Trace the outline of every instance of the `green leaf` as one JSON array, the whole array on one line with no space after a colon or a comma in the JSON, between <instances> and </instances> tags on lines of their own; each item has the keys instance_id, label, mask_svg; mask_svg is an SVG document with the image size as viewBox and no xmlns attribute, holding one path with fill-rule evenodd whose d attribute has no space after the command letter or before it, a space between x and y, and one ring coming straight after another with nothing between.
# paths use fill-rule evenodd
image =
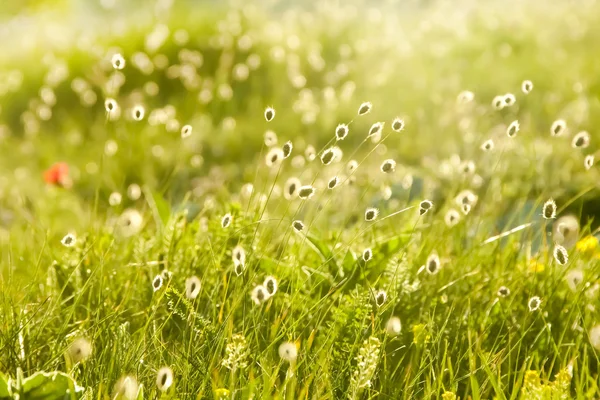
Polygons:
<instances>
[{"instance_id":1,"label":"green leaf","mask_svg":"<svg viewBox=\"0 0 600 400\"><path fill-rule=\"evenodd\" d=\"M153 213L154 218L157 225L161 229L167 224L171 215L170 207L168 203L160 194L156 192L152 192L148 187L144 187L144 194L147 201Z\"/></svg>"},{"instance_id":2,"label":"green leaf","mask_svg":"<svg viewBox=\"0 0 600 400\"><path fill-rule=\"evenodd\" d=\"M21 388L22 398L30 400L63 400L74 398L81 398L83 393L83 388L77 386L74 380L68 375L64 373L55 371L56 372L38 372L23 380ZM75 390L74 397L72 395L73 388Z\"/></svg>"},{"instance_id":3,"label":"green leaf","mask_svg":"<svg viewBox=\"0 0 600 400\"><path fill-rule=\"evenodd\" d=\"M12 397L10 386L10 379L4 375L5 374L0 373L0 399L11 399Z\"/></svg>"},{"instance_id":4,"label":"green leaf","mask_svg":"<svg viewBox=\"0 0 600 400\"><path fill-rule=\"evenodd\" d=\"M333 255L333 253L327 245L322 241L313 235L311 234L307 234L307 238L309 242L311 248L319 255L322 260L329 268L330 273L334 276L339 272L338 266Z\"/></svg>"},{"instance_id":5,"label":"green leaf","mask_svg":"<svg viewBox=\"0 0 600 400\"><path fill-rule=\"evenodd\" d=\"M342 262L342 267L345 272L352 272L355 266L356 266L357 258L355 254L350 250L349 249L346 253Z\"/></svg>"},{"instance_id":6,"label":"green leaf","mask_svg":"<svg viewBox=\"0 0 600 400\"><path fill-rule=\"evenodd\" d=\"M137 397L136 395L136 400L143 400L144 396L143 395L143 384L140 384L138 390Z\"/></svg>"}]
</instances>

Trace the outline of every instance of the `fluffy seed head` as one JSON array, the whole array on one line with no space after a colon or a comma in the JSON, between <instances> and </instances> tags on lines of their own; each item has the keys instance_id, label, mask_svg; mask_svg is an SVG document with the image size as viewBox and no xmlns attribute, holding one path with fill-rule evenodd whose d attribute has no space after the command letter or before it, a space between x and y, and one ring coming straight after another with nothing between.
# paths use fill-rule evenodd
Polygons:
<instances>
[{"instance_id":1,"label":"fluffy seed head","mask_svg":"<svg viewBox=\"0 0 600 400\"><path fill-rule=\"evenodd\" d=\"M158 370L156 382L157 386L160 391L165 392L170 388L173 383L173 372L171 368L167 367L163 367Z\"/></svg>"},{"instance_id":2,"label":"fluffy seed head","mask_svg":"<svg viewBox=\"0 0 600 400\"><path fill-rule=\"evenodd\" d=\"M577 290L579 285L583 282L584 276L583 271L579 269L575 269L577 270L573 270L569 271L565 277L565 280L570 289L574 292Z\"/></svg>"},{"instance_id":3,"label":"fluffy seed head","mask_svg":"<svg viewBox=\"0 0 600 400\"><path fill-rule=\"evenodd\" d=\"M125 66L126 63L124 58L123 57L120 53L115 53L111 58L111 62L114 69L118 70L122 70Z\"/></svg>"},{"instance_id":4,"label":"fluffy seed head","mask_svg":"<svg viewBox=\"0 0 600 400\"><path fill-rule=\"evenodd\" d=\"M278 287L278 284L276 278L272 276L267 276L264 281L263 285L267 292L269 296L270 297L274 295L277 291Z\"/></svg>"},{"instance_id":5,"label":"fluffy seed head","mask_svg":"<svg viewBox=\"0 0 600 400\"><path fill-rule=\"evenodd\" d=\"M552 125L550 130L551 136L560 136L566 131L567 125L565 120L560 119L555 121L554 121Z\"/></svg>"},{"instance_id":6,"label":"fluffy seed head","mask_svg":"<svg viewBox=\"0 0 600 400\"><path fill-rule=\"evenodd\" d=\"M387 321L386 326L386 333L390 336L392 337L397 336L401 333L401 329L402 327L400 318L393 316Z\"/></svg>"},{"instance_id":7,"label":"fluffy seed head","mask_svg":"<svg viewBox=\"0 0 600 400\"><path fill-rule=\"evenodd\" d=\"M277 166L284 158L284 154L282 149L278 147L272 147L266 155L265 160L265 164L269 167Z\"/></svg>"},{"instance_id":8,"label":"fluffy seed head","mask_svg":"<svg viewBox=\"0 0 600 400\"><path fill-rule=\"evenodd\" d=\"M232 251L232 259L235 266L239 266L238 265L242 267L242 271L245 266L246 260L246 254L244 249L241 245L237 245Z\"/></svg>"},{"instance_id":9,"label":"fluffy seed head","mask_svg":"<svg viewBox=\"0 0 600 400\"><path fill-rule=\"evenodd\" d=\"M370 248L366 248L363 252L362 254L362 258L364 262L367 262L371 260L373 256L372 250Z\"/></svg>"},{"instance_id":10,"label":"fluffy seed head","mask_svg":"<svg viewBox=\"0 0 600 400\"><path fill-rule=\"evenodd\" d=\"M498 297L507 297L509 294L510 296L510 291L508 287L504 286L502 286L498 289L497 293Z\"/></svg>"},{"instance_id":11,"label":"fluffy seed head","mask_svg":"<svg viewBox=\"0 0 600 400\"><path fill-rule=\"evenodd\" d=\"M273 146L277 144L277 136L275 132L271 130L267 130L264 135L264 142L267 147L269 147Z\"/></svg>"},{"instance_id":12,"label":"fluffy seed head","mask_svg":"<svg viewBox=\"0 0 600 400\"><path fill-rule=\"evenodd\" d=\"M278 350L280 358L285 361L292 363L296 361L298 353L297 352L297 347L294 343L290 342L285 342L280 345Z\"/></svg>"},{"instance_id":13,"label":"fluffy seed head","mask_svg":"<svg viewBox=\"0 0 600 400\"><path fill-rule=\"evenodd\" d=\"M426 259L425 269L429 274L434 275L438 273L440 269L440 261L439 256L435 253L433 253L428 256L427 261Z\"/></svg>"},{"instance_id":14,"label":"fluffy seed head","mask_svg":"<svg viewBox=\"0 0 600 400\"><path fill-rule=\"evenodd\" d=\"M305 150L305 156L308 161L313 161L316 157L316 152L315 148L311 145L308 145Z\"/></svg>"},{"instance_id":15,"label":"fluffy seed head","mask_svg":"<svg viewBox=\"0 0 600 400\"><path fill-rule=\"evenodd\" d=\"M472 102L474 99L475 94L471 91L465 90L461 92L460 92L458 96L457 97L457 103L460 104L466 104Z\"/></svg>"},{"instance_id":16,"label":"fluffy seed head","mask_svg":"<svg viewBox=\"0 0 600 400\"><path fill-rule=\"evenodd\" d=\"M349 129L347 125L342 123L343 124L338 124L338 125L335 130L335 132L336 140L344 140L347 136L349 132Z\"/></svg>"},{"instance_id":17,"label":"fluffy seed head","mask_svg":"<svg viewBox=\"0 0 600 400\"><path fill-rule=\"evenodd\" d=\"M190 125L184 125L181 129L181 137L184 138L191 136L192 132L192 126Z\"/></svg>"},{"instance_id":18,"label":"fluffy seed head","mask_svg":"<svg viewBox=\"0 0 600 400\"><path fill-rule=\"evenodd\" d=\"M445 215L444 220L446 224L448 227L452 227L456 225L460 220L460 214L454 209L449 209Z\"/></svg>"},{"instance_id":19,"label":"fluffy seed head","mask_svg":"<svg viewBox=\"0 0 600 400\"><path fill-rule=\"evenodd\" d=\"M365 221L369 222L373 221L377 218L379 214L379 210L375 208L367 208L364 215Z\"/></svg>"},{"instance_id":20,"label":"fluffy seed head","mask_svg":"<svg viewBox=\"0 0 600 400\"><path fill-rule=\"evenodd\" d=\"M117 102L113 99L111 98L107 98L104 103L105 108L106 112L110 114L116 111L118 106Z\"/></svg>"},{"instance_id":21,"label":"fluffy seed head","mask_svg":"<svg viewBox=\"0 0 600 400\"><path fill-rule=\"evenodd\" d=\"M76 238L74 234L70 233L69 233L62 238L61 243L66 247L72 247L74 246L76 242Z\"/></svg>"},{"instance_id":22,"label":"fluffy seed head","mask_svg":"<svg viewBox=\"0 0 600 400\"><path fill-rule=\"evenodd\" d=\"M553 253L553 255L555 259L559 265L565 265L568 261L568 254L566 249L562 246L557 244L554 248Z\"/></svg>"},{"instance_id":23,"label":"fluffy seed head","mask_svg":"<svg viewBox=\"0 0 600 400\"><path fill-rule=\"evenodd\" d=\"M292 222L292 228L298 232L300 232L304 230L304 226L305 227L303 222L299 220L296 220Z\"/></svg>"},{"instance_id":24,"label":"fluffy seed head","mask_svg":"<svg viewBox=\"0 0 600 400\"><path fill-rule=\"evenodd\" d=\"M284 185L284 197L288 200L295 199L298 195L299 188L301 187L301 183L299 179L294 177L292 177L287 180Z\"/></svg>"},{"instance_id":25,"label":"fluffy seed head","mask_svg":"<svg viewBox=\"0 0 600 400\"><path fill-rule=\"evenodd\" d=\"M381 132L383 128L383 122L377 122L373 124L369 130L368 135L368 137L373 137L381 134Z\"/></svg>"},{"instance_id":26,"label":"fluffy seed head","mask_svg":"<svg viewBox=\"0 0 600 400\"><path fill-rule=\"evenodd\" d=\"M224 215L221 220L221 224L222 228L228 228L230 225L233 219L231 214L229 213L228 213Z\"/></svg>"},{"instance_id":27,"label":"fluffy seed head","mask_svg":"<svg viewBox=\"0 0 600 400\"><path fill-rule=\"evenodd\" d=\"M600 350L600 325L595 325L589 332L590 342L592 346L598 350Z\"/></svg>"},{"instance_id":28,"label":"fluffy seed head","mask_svg":"<svg viewBox=\"0 0 600 400\"><path fill-rule=\"evenodd\" d=\"M138 394L139 386L137 380L132 376L124 376L119 379L115 384L113 391L112 397L113 399L132 400L136 399Z\"/></svg>"},{"instance_id":29,"label":"fluffy seed head","mask_svg":"<svg viewBox=\"0 0 600 400\"><path fill-rule=\"evenodd\" d=\"M419 215L423 215L429 211L432 208L433 204L431 201L427 200L422 200L419 206Z\"/></svg>"},{"instance_id":30,"label":"fluffy seed head","mask_svg":"<svg viewBox=\"0 0 600 400\"><path fill-rule=\"evenodd\" d=\"M514 95L512 93L508 93L503 96L503 99L505 106L509 107L515 104L516 103L516 99Z\"/></svg>"},{"instance_id":31,"label":"fluffy seed head","mask_svg":"<svg viewBox=\"0 0 600 400\"><path fill-rule=\"evenodd\" d=\"M330 189L330 190L335 188L338 184L339 180L337 176L333 176L328 182L327 188Z\"/></svg>"},{"instance_id":32,"label":"fluffy seed head","mask_svg":"<svg viewBox=\"0 0 600 400\"><path fill-rule=\"evenodd\" d=\"M266 288L262 285L258 285L252 290L251 294L251 298L253 302L257 305L259 305L268 300L270 296Z\"/></svg>"},{"instance_id":33,"label":"fluffy seed head","mask_svg":"<svg viewBox=\"0 0 600 400\"><path fill-rule=\"evenodd\" d=\"M461 208L461 212L462 211L464 215L468 215L470 213L471 209L472 208L470 204L463 204Z\"/></svg>"},{"instance_id":34,"label":"fluffy seed head","mask_svg":"<svg viewBox=\"0 0 600 400\"><path fill-rule=\"evenodd\" d=\"M533 84L530 80L526 80L522 82L521 88L524 94L526 94L530 93L533 88Z\"/></svg>"},{"instance_id":35,"label":"fluffy seed head","mask_svg":"<svg viewBox=\"0 0 600 400\"><path fill-rule=\"evenodd\" d=\"M581 131L574 136L571 144L573 148L586 148L589 146L590 142L590 134L586 131Z\"/></svg>"},{"instance_id":36,"label":"fluffy seed head","mask_svg":"<svg viewBox=\"0 0 600 400\"><path fill-rule=\"evenodd\" d=\"M372 104L369 102L364 102L359 106L358 110L358 114L359 116L367 114L371 111L372 108Z\"/></svg>"},{"instance_id":37,"label":"fluffy seed head","mask_svg":"<svg viewBox=\"0 0 600 400\"><path fill-rule=\"evenodd\" d=\"M193 300L194 299L199 295L201 288L201 284L200 280L197 276L193 276L185 280L186 297Z\"/></svg>"},{"instance_id":38,"label":"fluffy seed head","mask_svg":"<svg viewBox=\"0 0 600 400\"><path fill-rule=\"evenodd\" d=\"M283 156L284 159L288 158L291 154L293 149L293 145L291 141L287 141L283 146L282 148Z\"/></svg>"},{"instance_id":39,"label":"fluffy seed head","mask_svg":"<svg viewBox=\"0 0 600 400\"><path fill-rule=\"evenodd\" d=\"M267 107L264 112L264 116L267 122L268 122L272 121L275 115L275 110L271 107Z\"/></svg>"},{"instance_id":40,"label":"fluffy seed head","mask_svg":"<svg viewBox=\"0 0 600 400\"><path fill-rule=\"evenodd\" d=\"M520 126L518 120L516 120L512 122L511 123L508 127L506 132L508 137L512 137L511 138L516 136L520 129Z\"/></svg>"},{"instance_id":41,"label":"fluffy seed head","mask_svg":"<svg viewBox=\"0 0 600 400\"><path fill-rule=\"evenodd\" d=\"M136 105L132 110L132 118L136 121L141 121L144 117L145 115L145 111L144 107L140 105Z\"/></svg>"},{"instance_id":42,"label":"fluffy seed head","mask_svg":"<svg viewBox=\"0 0 600 400\"><path fill-rule=\"evenodd\" d=\"M383 173L390 173L395 171L396 166L396 162L392 159L386 159L388 160L384 160L380 167L380 168Z\"/></svg>"},{"instance_id":43,"label":"fluffy seed head","mask_svg":"<svg viewBox=\"0 0 600 400\"><path fill-rule=\"evenodd\" d=\"M382 307L385 302L387 298L387 293L383 290L379 290L375 295L375 302L378 307Z\"/></svg>"},{"instance_id":44,"label":"fluffy seed head","mask_svg":"<svg viewBox=\"0 0 600 400\"><path fill-rule=\"evenodd\" d=\"M350 160L347 164L346 168L348 173L352 173L353 172L357 169L359 164L358 163L356 160Z\"/></svg>"},{"instance_id":45,"label":"fluffy seed head","mask_svg":"<svg viewBox=\"0 0 600 400\"><path fill-rule=\"evenodd\" d=\"M163 276L159 274L160 275L156 275L152 283L152 286L155 293L157 291L162 287L163 283Z\"/></svg>"},{"instance_id":46,"label":"fluffy seed head","mask_svg":"<svg viewBox=\"0 0 600 400\"><path fill-rule=\"evenodd\" d=\"M557 207L555 201L552 199L548 199L543 205L542 210L542 214L543 218L548 219L552 219L556 218Z\"/></svg>"},{"instance_id":47,"label":"fluffy seed head","mask_svg":"<svg viewBox=\"0 0 600 400\"><path fill-rule=\"evenodd\" d=\"M593 155L587 155L584 160L584 166L586 170L588 170L592 168L594 164L595 160L595 156Z\"/></svg>"},{"instance_id":48,"label":"fluffy seed head","mask_svg":"<svg viewBox=\"0 0 600 400\"><path fill-rule=\"evenodd\" d=\"M321 160L324 165L328 165L332 163L336 157L336 152L334 148L328 148L323 152L321 156Z\"/></svg>"},{"instance_id":49,"label":"fluffy seed head","mask_svg":"<svg viewBox=\"0 0 600 400\"><path fill-rule=\"evenodd\" d=\"M492 101L492 106L494 109L499 110L503 109L505 105L503 96L495 96Z\"/></svg>"},{"instance_id":50,"label":"fluffy seed head","mask_svg":"<svg viewBox=\"0 0 600 400\"><path fill-rule=\"evenodd\" d=\"M301 186L298 191L298 197L301 199L309 199L313 196L315 192L315 188L313 186L309 185L304 185L306 186Z\"/></svg>"},{"instance_id":51,"label":"fluffy seed head","mask_svg":"<svg viewBox=\"0 0 600 400\"><path fill-rule=\"evenodd\" d=\"M398 132L404 130L405 124L404 120L398 117L396 117L392 122L391 126L393 131Z\"/></svg>"},{"instance_id":52,"label":"fluffy seed head","mask_svg":"<svg viewBox=\"0 0 600 400\"><path fill-rule=\"evenodd\" d=\"M83 362L92 355L92 345L89 340L82 337L79 337L72 342L69 346L67 352L68 356L73 363Z\"/></svg>"},{"instance_id":53,"label":"fluffy seed head","mask_svg":"<svg viewBox=\"0 0 600 400\"><path fill-rule=\"evenodd\" d=\"M541 304L541 299L537 296L532 296L528 301L528 307L531 312L538 310Z\"/></svg>"},{"instance_id":54,"label":"fluffy seed head","mask_svg":"<svg viewBox=\"0 0 600 400\"><path fill-rule=\"evenodd\" d=\"M480 148L484 151L492 151L494 148L494 143L492 139L489 139L482 144Z\"/></svg>"}]
</instances>

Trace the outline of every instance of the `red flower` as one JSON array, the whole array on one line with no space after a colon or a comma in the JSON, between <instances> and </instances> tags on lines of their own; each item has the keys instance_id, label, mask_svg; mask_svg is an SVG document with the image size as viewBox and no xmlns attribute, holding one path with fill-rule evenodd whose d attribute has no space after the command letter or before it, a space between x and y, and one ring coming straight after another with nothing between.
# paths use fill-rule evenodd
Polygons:
<instances>
[{"instance_id":1,"label":"red flower","mask_svg":"<svg viewBox=\"0 0 600 400\"><path fill-rule=\"evenodd\" d=\"M58 162L53 165L47 170L44 172L43 177L45 181L50 184L66 187L70 186L71 181L69 177L69 167L67 163L63 162Z\"/></svg>"}]
</instances>

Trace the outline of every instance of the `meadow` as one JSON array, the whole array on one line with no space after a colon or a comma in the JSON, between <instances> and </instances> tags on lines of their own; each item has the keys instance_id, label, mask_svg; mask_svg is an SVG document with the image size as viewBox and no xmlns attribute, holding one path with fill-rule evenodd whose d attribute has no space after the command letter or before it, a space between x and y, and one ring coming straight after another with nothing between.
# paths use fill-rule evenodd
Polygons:
<instances>
[{"instance_id":1,"label":"meadow","mask_svg":"<svg viewBox=\"0 0 600 400\"><path fill-rule=\"evenodd\" d=\"M600 398L600 223L599 171L597 166L600 114L600 6L595 0L521 2L516 0L302 1L102 1L41 1L35 6L0 5L0 400L33 399L596 399Z\"/></svg>"}]
</instances>

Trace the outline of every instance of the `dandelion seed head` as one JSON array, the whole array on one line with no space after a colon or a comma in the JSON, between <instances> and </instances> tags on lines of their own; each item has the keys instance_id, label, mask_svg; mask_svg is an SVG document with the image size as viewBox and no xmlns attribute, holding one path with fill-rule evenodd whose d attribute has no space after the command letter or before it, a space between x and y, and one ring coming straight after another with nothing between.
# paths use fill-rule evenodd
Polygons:
<instances>
[{"instance_id":1,"label":"dandelion seed head","mask_svg":"<svg viewBox=\"0 0 600 400\"><path fill-rule=\"evenodd\" d=\"M393 337L398 336L401 332L402 325L399 317L393 316L387 321L386 326L386 332L388 336Z\"/></svg>"},{"instance_id":2,"label":"dandelion seed head","mask_svg":"<svg viewBox=\"0 0 600 400\"><path fill-rule=\"evenodd\" d=\"M349 132L349 130L348 125L341 123L342 124L338 124L335 130L335 132L336 140L341 141L339 140L344 140L347 136Z\"/></svg>"},{"instance_id":3,"label":"dandelion seed head","mask_svg":"<svg viewBox=\"0 0 600 400\"><path fill-rule=\"evenodd\" d=\"M543 204L542 209L542 215L544 219L552 219L556 218L557 208L555 201L553 199L549 199Z\"/></svg>"},{"instance_id":4,"label":"dandelion seed head","mask_svg":"<svg viewBox=\"0 0 600 400\"><path fill-rule=\"evenodd\" d=\"M377 218L379 214L379 210L376 208L367 208L364 215L365 221L369 222L373 221Z\"/></svg>"},{"instance_id":5,"label":"dandelion seed head","mask_svg":"<svg viewBox=\"0 0 600 400\"><path fill-rule=\"evenodd\" d=\"M185 280L185 289L186 297L189 299L195 299L200 293L201 287L201 283L200 279L196 276L193 276Z\"/></svg>"},{"instance_id":6,"label":"dandelion seed head","mask_svg":"<svg viewBox=\"0 0 600 400\"><path fill-rule=\"evenodd\" d=\"M528 301L528 307L531 312L538 310L541 304L541 300L540 297L536 296L532 296Z\"/></svg>"},{"instance_id":7,"label":"dandelion seed head","mask_svg":"<svg viewBox=\"0 0 600 400\"><path fill-rule=\"evenodd\" d=\"M372 104L369 102L363 102L359 107L357 112L359 116L365 115L369 113L370 112L372 108Z\"/></svg>"},{"instance_id":8,"label":"dandelion seed head","mask_svg":"<svg viewBox=\"0 0 600 400\"><path fill-rule=\"evenodd\" d=\"M277 136L275 132L271 130L267 130L264 135L264 142L267 147L271 147L277 144L278 140Z\"/></svg>"},{"instance_id":9,"label":"dandelion seed head","mask_svg":"<svg viewBox=\"0 0 600 400\"><path fill-rule=\"evenodd\" d=\"M296 344L291 342L285 342L280 345L278 350L280 358L285 361L291 363L295 362L297 358L298 352L298 350Z\"/></svg>"},{"instance_id":10,"label":"dandelion seed head","mask_svg":"<svg viewBox=\"0 0 600 400\"><path fill-rule=\"evenodd\" d=\"M396 166L396 162L392 159L386 159L388 160L384 160L380 167L380 170L384 173L390 173L395 171Z\"/></svg>"},{"instance_id":11,"label":"dandelion seed head","mask_svg":"<svg viewBox=\"0 0 600 400\"><path fill-rule=\"evenodd\" d=\"M158 370L157 375L156 383L157 387L160 391L165 392L170 388L173 383L173 372L171 368L167 367L163 367Z\"/></svg>"},{"instance_id":12,"label":"dandelion seed head","mask_svg":"<svg viewBox=\"0 0 600 400\"><path fill-rule=\"evenodd\" d=\"M551 134L551 136L556 136L554 137L560 136L565 132L567 128L567 122L561 119L557 119L559 120L554 121L552 125L550 130Z\"/></svg>"},{"instance_id":13,"label":"dandelion seed head","mask_svg":"<svg viewBox=\"0 0 600 400\"><path fill-rule=\"evenodd\" d=\"M264 116L267 122L269 122L273 120L275 116L275 110L271 107L267 107L264 112Z\"/></svg>"}]
</instances>

